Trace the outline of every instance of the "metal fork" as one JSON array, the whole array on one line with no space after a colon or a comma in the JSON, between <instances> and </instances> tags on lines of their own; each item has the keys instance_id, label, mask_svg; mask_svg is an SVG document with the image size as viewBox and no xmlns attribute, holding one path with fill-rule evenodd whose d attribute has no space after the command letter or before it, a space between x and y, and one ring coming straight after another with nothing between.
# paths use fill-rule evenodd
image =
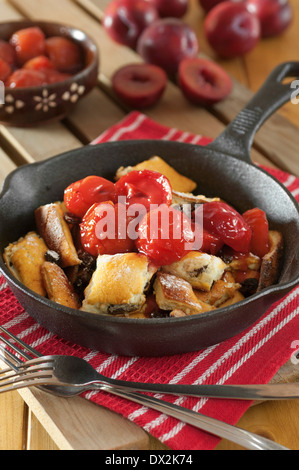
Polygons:
<instances>
[{"instance_id":1,"label":"metal fork","mask_svg":"<svg viewBox=\"0 0 299 470\"><path fill-rule=\"evenodd\" d=\"M67 362L75 368L75 361L77 368L85 371L85 382L72 388L68 384L68 387L51 387L55 394L67 397L77 395L88 390L95 390L100 389L104 385L116 386L120 389L131 391L179 395L199 397L204 397L246 400L281 400L299 398L299 382L282 384L240 385L219 385L215 384L211 385L207 384L194 385L178 384L158 384L126 381L109 378L99 373L87 362L79 358L66 359L65 355L61 360L57 355L55 361ZM13 343L0 335L0 339L20 356L25 360L31 360L42 355L19 339L3 327L0 326L0 330L23 348L23 351ZM17 358L15 354L7 353L14 363L5 361L12 368L17 367L13 364L17 361L17 366L24 361Z\"/></svg>"},{"instance_id":2,"label":"metal fork","mask_svg":"<svg viewBox=\"0 0 299 470\"><path fill-rule=\"evenodd\" d=\"M68 356L49 356L43 357L33 349L1 327L0 329L6 333L25 349L25 352L6 339L1 338L13 351L26 360L25 364L11 351L7 351L8 357L3 357L4 361L17 372L24 370L28 373L27 365L45 369L48 375L52 371L52 378L47 380L51 387L47 386L40 387L47 391L61 396L64 390L66 396L71 396L75 394L79 394L83 391L90 388L90 384L97 373L87 362L76 357ZM290 450L268 439L267 439L240 428L236 427L185 408L159 399L138 393L106 383L97 383L97 389L110 393L156 410L221 438L227 439L249 450ZM88 367L88 380L86 383L85 367ZM93 373L92 378L90 375L90 366ZM35 359L31 359L29 353L35 357ZM61 369L61 361L63 361L63 368ZM70 361L73 362L69 368Z\"/></svg>"}]
</instances>

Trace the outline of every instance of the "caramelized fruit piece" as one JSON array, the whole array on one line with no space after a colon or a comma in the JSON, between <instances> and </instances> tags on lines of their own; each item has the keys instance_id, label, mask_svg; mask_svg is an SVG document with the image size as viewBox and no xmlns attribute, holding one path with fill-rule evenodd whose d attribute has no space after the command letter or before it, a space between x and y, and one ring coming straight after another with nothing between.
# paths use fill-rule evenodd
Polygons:
<instances>
[{"instance_id":1,"label":"caramelized fruit piece","mask_svg":"<svg viewBox=\"0 0 299 470\"><path fill-rule=\"evenodd\" d=\"M6 81L11 74L12 72L11 66L7 62L0 58L0 80L4 82Z\"/></svg>"},{"instance_id":2,"label":"caramelized fruit piece","mask_svg":"<svg viewBox=\"0 0 299 470\"><path fill-rule=\"evenodd\" d=\"M12 88L18 88L29 87L40 86L46 84L45 76L41 71L35 70L19 69L14 72L8 79L5 86Z\"/></svg>"},{"instance_id":3,"label":"caramelized fruit piece","mask_svg":"<svg viewBox=\"0 0 299 470\"><path fill-rule=\"evenodd\" d=\"M68 39L63 37L54 36L46 39L46 51L48 56L50 60L58 71L65 73L73 73L77 72L81 69L83 65L83 61L81 49L72 41Z\"/></svg>"},{"instance_id":4,"label":"caramelized fruit piece","mask_svg":"<svg viewBox=\"0 0 299 470\"><path fill-rule=\"evenodd\" d=\"M29 28L22 29L13 34L10 40L10 44L15 48L18 64L22 66L26 62L31 59L37 56L45 54L45 36L42 30L38 27L31 27Z\"/></svg>"},{"instance_id":5,"label":"caramelized fruit piece","mask_svg":"<svg viewBox=\"0 0 299 470\"><path fill-rule=\"evenodd\" d=\"M53 63L51 62L49 58L43 55L42 55L32 58L24 64L23 68L28 69L34 70L53 69L55 68Z\"/></svg>"},{"instance_id":6,"label":"caramelized fruit piece","mask_svg":"<svg viewBox=\"0 0 299 470\"><path fill-rule=\"evenodd\" d=\"M12 66L15 66L16 62L16 56L15 51L13 46L7 42L3 40L0 40L0 58Z\"/></svg>"}]
</instances>

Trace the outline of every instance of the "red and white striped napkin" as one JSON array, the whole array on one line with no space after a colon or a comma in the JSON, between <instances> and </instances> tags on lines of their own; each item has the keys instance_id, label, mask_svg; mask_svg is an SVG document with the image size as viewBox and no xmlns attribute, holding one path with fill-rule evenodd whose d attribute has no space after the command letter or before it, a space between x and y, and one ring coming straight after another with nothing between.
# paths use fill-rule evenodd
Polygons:
<instances>
[{"instance_id":1,"label":"red and white striped napkin","mask_svg":"<svg viewBox=\"0 0 299 470\"><path fill-rule=\"evenodd\" d=\"M294 289L280 301L276 303L251 327L231 339L200 351L167 357L144 358L140 357L122 357L88 349L70 343L59 337L52 334L39 325L25 312L8 287L4 279L0 276L0 324L6 327L43 354L65 354L76 355L88 361L100 372L114 378L147 382L199 384L204 383L217 384L268 383L276 373L293 355L299 340L299 286ZM86 399L115 411L132 421L174 450L212 450L218 443L220 439L175 419L126 400L112 396L103 392L91 392L85 394ZM109 141L136 139L158 139L180 141L204 145L212 140L160 125L138 112L133 112L118 124L104 132L93 144ZM249 402L188 397L163 396L159 397L199 412L222 420L235 425L250 405ZM295 197L299 200L299 179L281 171L267 169L270 173L286 185Z\"/></svg>"}]
</instances>

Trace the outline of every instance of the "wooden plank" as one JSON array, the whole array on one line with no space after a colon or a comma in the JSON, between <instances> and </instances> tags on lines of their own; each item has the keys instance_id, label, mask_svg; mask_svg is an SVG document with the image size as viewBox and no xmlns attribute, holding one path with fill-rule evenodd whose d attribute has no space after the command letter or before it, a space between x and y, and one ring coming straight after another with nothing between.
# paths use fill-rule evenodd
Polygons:
<instances>
[{"instance_id":1,"label":"wooden plank","mask_svg":"<svg viewBox=\"0 0 299 470\"><path fill-rule=\"evenodd\" d=\"M30 451L37 450L59 450L59 447L55 443L51 437L46 431L42 425L31 411L29 411L28 426L29 431L26 446L26 450L32 450Z\"/></svg>"},{"instance_id":2,"label":"wooden plank","mask_svg":"<svg viewBox=\"0 0 299 470\"><path fill-rule=\"evenodd\" d=\"M50 124L36 128L10 128L3 126L0 127L0 133L2 137L6 139L7 144L11 146L20 156L20 163L22 163L22 159L27 163L31 163L35 161L39 161L71 149L80 147L82 145L80 141L60 123L52 123Z\"/></svg>"},{"instance_id":3,"label":"wooden plank","mask_svg":"<svg viewBox=\"0 0 299 470\"><path fill-rule=\"evenodd\" d=\"M75 397L66 399L51 395L37 389L22 389L19 392L23 399L56 445L61 450L103 450L107 449L116 450L127 450L132 449L141 450L145 450L149 448L149 438L148 434L136 425L128 421L121 416L97 405L81 397Z\"/></svg>"},{"instance_id":4,"label":"wooden plank","mask_svg":"<svg viewBox=\"0 0 299 470\"><path fill-rule=\"evenodd\" d=\"M103 17L103 12L107 5L109 4L110 0L75 0L77 4L90 13L96 18L102 21Z\"/></svg>"},{"instance_id":5,"label":"wooden plank","mask_svg":"<svg viewBox=\"0 0 299 470\"><path fill-rule=\"evenodd\" d=\"M89 143L92 141L108 128L125 117L125 111L115 104L104 92L97 88L96 88L79 103L65 121L67 125L80 140L84 143Z\"/></svg>"},{"instance_id":6,"label":"wooden plank","mask_svg":"<svg viewBox=\"0 0 299 470\"><path fill-rule=\"evenodd\" d=\"M7 175L11 172L16 168L16 166L4 151L0 148L0 190L2 185L2 184Z\"/></svg>"},{"instance_id":7,"label":"wooden plank","mask_svg":"<svg viewBox=\"0 0 299 470\"><path fill-rule=\"evenodd\" d=\"M27 412L28 410L26 405L18 393L19 392L11 392L11 393L0 394L0 451L9 450L25 450L26 446L27 416Z\"/></svg>"},{"instance_id":8,"label":"wooden plank","mask_svg":"<svg viewBox=\"0 0 299 470\"><path fill-rule=\"evenodd\" d=\"M298 450L298 437L299 415L299 404L298 400L288 401L268 401L249 409L238 422L238 426L248 430L249 431L270 439L275 441L285 446L291 450ZM217 447L216 450L243 450L237 445L226 440L222 440Z\"/></svg>"},{"instance_id":9,"label":"wooden plank","mask_svg":"<svg viewBox=\"0 0 299 470\"><path fill-rule=\"evenodd\" d=\"M277 113L266 122L255 138L255 147L266 157L279 167L294 174L299 175L299 161L297 157L297 150L299 143L299 136L298 127L293 124L280 113ZM248 102L252 96L252 92L238 81L246 82L244 70L247 72L247 67L244 68L244 59L238 59L231 61L220 61L207 45L202 35L202 29L203 15L199 11L198 5L192 2L192 8L186 18L194 28L200 38L200 43L204 45L202 52L208 53L214 59L223 66L230 73L234 72L234 90L230 97L226 100L213 107L213 111L218 118L222 120L225 124L229 123ZM204 117L201 109L189 107L182 108L182 100L178 98L178 108L172 105L167 111L172 113L176 113L176 118L180 114L181 121L186 123L185 126L189 131L194 132L194 128L197 124L197 132L200 132L198 123L202 124ZM100 19L107 0L77 0L94 14L96 8L100 8L97 17ZM218 133L213 133L214 129L211 126L210 133L203 131L212 137L216 137ZM126 59L128 63L128 53L124 49L122 64ZM264 70L262 83L268 75ZM155 115L159 115L160 107L155 110ZM106 43L108 39L101 38L106 41L102 43L106 50ZM118 60L114 59L113 64L119 64ZM111 77L111 69L107 75ZM118 47L119 50L127 48ZM90 8L91 2L93 6ZM130 58L132 53L130 50ZM251 67L253 71L256 69Z\"/></svg>"},{"instance_id":10,"label":"wooden plank","mask_svg":"<svg viewBox=\"0 0 299 470\"><path fill-rule=\"evenodd\" d=\"M250 88L255 91L259 88L263 81L265 76L270 73L273 66L286 61L298 61L298 41L299 19L299 4L298 0L290 0L294 12L293 21L289 28L285 31L283 35L278 36L261 41L259 45L252 52L249 56L245 58L248 78ZM292 104L283 107L282 114L290 119L294 123L299 127L299 107Z\"/></svg>"}]
</instances>

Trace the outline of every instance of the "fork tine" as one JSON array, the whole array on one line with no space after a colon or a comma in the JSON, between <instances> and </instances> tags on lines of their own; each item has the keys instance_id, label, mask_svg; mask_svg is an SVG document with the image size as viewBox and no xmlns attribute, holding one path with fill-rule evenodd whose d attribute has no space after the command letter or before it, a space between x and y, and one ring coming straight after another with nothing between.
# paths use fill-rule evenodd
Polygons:
<instances>
[{"instance_id":1,"label":"fork tine","mask_svg":"<svg viewBox=\"0 0 299 470\"><path fill-rule=\"evenodd\" d=\"M9 368L14 370L16 371L18 370L18 366L23 362L20 359L9 351L0 343L0 358L5 364L9 366ZM11 358L13 361L13 362L10 360ZM1 337L0 335L0 339L2 339Z\"/></svg>"},{"instance_id":2,"label":"fork tine","mask_svg":"<svg viewBox=\"0 0 299 470\"><path fill-rule=\"evenodd\" d=\"M43 374L46 373L51 374L51 371L53 371L53 368L48 362L40 365L32 365L25 363L22 365L20 367L17 371L9 370L8 371L7 375L3 377L0 377L0 386L1 386L5 380L11 379L15 379L14 378L18 380L19 378L23 380L26 378L33 376L37 373Z\"/></svg>"},{"instance_id":3,"label":"fork tine","mask_svg":"<svg viewBox=\"0 0 299 470\"><path fill-rule=\"evenodd\" d=\"M0 394L13 391L19 390L23 388L48 386L49 381L46 379L34 379L33 381L29 381L25 383L21 383L5 386L7 387L0 388Z\"/></svg>"},{"instance_id":4,"label":"fork tine","mask_svg":"<svg viewBox=\"0 0 299 470\"><path fill-rule=\"evenodd\" d=\"M20 366L20 370L16 372L11 370L4 376L0 378L0 393L10 390L15 389L22 387L28 387L28 384L35 385L40 385L42 381L44 385L49 383L53 377L52 371L53 371L52 367L47 363L43 364L39 364L35 366L31 366L30 364L25 363Z\"/></svg>"},{"instance_id":5,"label":"fork tine","mask_svg":"<svg viewBox=\"0 0 299 470\"><path fill-rule=\"evenodd\" d=\"M0 349L2 352L1 357L3 361L11 368L16 371L18 370L18 366L24 362L21 358L29 361L32 357L40 357L41 355L36 351L28 345L14 335L5 328L0 325L0 332L4 333L11 339L7 339L7 338L0 334L0 339L7 347L0 343ZM16 343L21 346L24 349L22 349L15 344ZM32 354L31 356L27 353L29 352Z\"/></svg>"},{"instance_id":6,"label":"fork tine","mask_svg":"<svg viewBox=\"0 0 299 470\"><path fill-rule=\"evenodd\" d=\"M44 367L49 366L47 367L53 368L54 358L53 356L42 356L37 358L36 358L26 361L25 365L26 364L29 366L37 366L40 364L44 366Z\"/></svg>"},{"instance_id":7,"label":"fork tine","mask_svg":"<svg viewBox=\"0 0 299 470\"><path fill-rule=\"evenodd\" d=\"M24 388L35 387L39 387L48 386L49 384L49 380L51 379L45 378L38 378L33 380L29 380L25 382L15 383L4 387L0 387L0 394L7 392L14 391Z\"/></svg>"},{"instance_id":8,"label":"fork tine","mask_svg":"<svg viewBox=\"0 0 299 470\"><path fill-rule=\"evenodd\" d=\"M13 343L5 338L1 335L0 338L9 346L16 352L21 355L24 359L28 360L32 359L32 355L34 357L41 357L41 354L20 339L14 335L12 333L2 326L0 326L0 331L4 333L12 340L23 348L25 350L23 350L19 348ZM30 352L31 356L26 353Z\"/></svg>"},{"instance_id":9,"label":"fork tine","mask_svg":"<svg viewBox=\"0 0 299 470\"><path fill-rule=\"evenodd\" d=\"M13 350L16 354L20 356L24 359L27 360L32 359L32 357L18 347L11 341L10 341L6 338L4 336L0 335L0 340L7 346ZM23 362L14 354L10 351L6 351L8 350L2 346L2 350L3 349L7 352L10 357L14 359L17 358L19 359L19 362Z\"/></svg>"},{"instance_id":10,"label":"fork tine","mask_svg":"<svg viewBox=\"0 0 299 470\"><path fill-rule=\"evenodd\" d=\"M36 374L36 375L26 379L22 378L12 380L8 380L2 384L1 383L0 390L0 394L6 392L19 389L24 388L35 386L47 385L51 384L51 376L49 376L48 372L44 372L44 373L40 375Z\"/></svg>"},{"instance_id":11,"label":"fork tine","mask_svg":"<svg viewBox=\"0 0 299 470\"><path fill-rule=\"evenodd\" d=\"M0 386L3 381L7 380L12 377L15 376L17 375L15 374L19 372L17 371L12 370L14 369L8 368L6 369L1 371L0 382Z\"/></svg>"},{"instance_id":12,"label":"fork tine","mask_svg":"<svg viewBox=\"0 0 299 470\"><path fill-rule=\"evenodd\" d=\"M5 369L1 369L0 372L0 381L2 380L1 377L6 374L7 374L12 371L12 370L17 372L18 368L16 367L9 366L9 367ZM0 358L1 359L3 359L4 363L5 361L2 357L1 355Z\"/></svg>"}]
</instances>

